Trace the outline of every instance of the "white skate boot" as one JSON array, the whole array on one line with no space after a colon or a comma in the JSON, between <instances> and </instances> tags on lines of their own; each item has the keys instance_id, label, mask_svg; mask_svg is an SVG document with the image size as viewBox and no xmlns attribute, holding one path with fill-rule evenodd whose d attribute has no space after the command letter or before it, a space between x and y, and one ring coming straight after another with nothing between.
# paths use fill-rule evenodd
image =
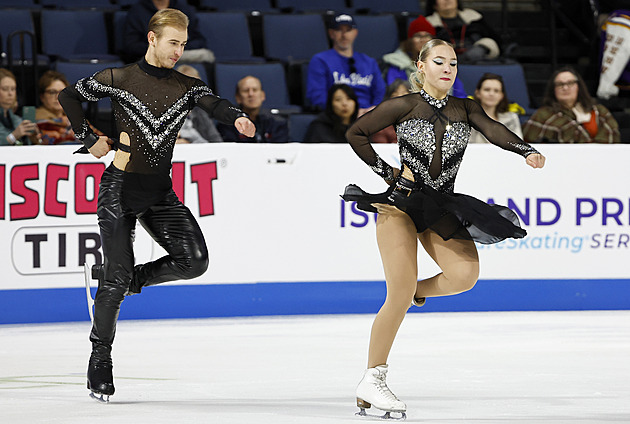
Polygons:
<instances>
[{"instance_id":1,"label":"white skate boot","mask_svg":"<svg viewBox=\"0 0 630 424\"><path fill-rule=\"evenodd\" d=\"M357 405L361 410L355 414L361 416L369 416L385 419L406 420L406 405L395 396L388 387L386 383L386 376L388 369L388 365L381 365L374 368L370 368L366 370L364 375L356 390ZM386 412L383 416L370 415L366 413L366 409L368 409L372 406ZM396 413L396 416L392 416L391 413Z\"/></svg>"}]
</instances>

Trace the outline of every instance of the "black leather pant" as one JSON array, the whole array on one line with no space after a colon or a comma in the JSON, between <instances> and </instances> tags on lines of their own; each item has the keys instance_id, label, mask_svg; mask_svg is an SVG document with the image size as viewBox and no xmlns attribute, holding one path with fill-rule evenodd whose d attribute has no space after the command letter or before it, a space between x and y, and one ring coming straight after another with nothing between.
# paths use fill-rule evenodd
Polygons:
<instances>
[{"instance_id":1,"label":"black leather pant","mask_svg":"<svg viewBox=\"0 0 630 424\"><path fill-rule=\"evenodd\" d=\"M104 256L104 281L96 292L94 322L90 336L93 347L92 357L96 360L108 361L115 334L117 320L121 304L127 291L139 292L141 287L153 285L169 281L194 278L203 274L208 266L208 253L204 238L198 224L188 208L181 203L172 189L160 200L140 210L132 210L124 205L122 192L124 173L111 165L103 174L99 189L97 213ZM168 255L151 262L134 266L133 241L137 219L158 244L165 249Z\"/></svg>"}]
</instances>

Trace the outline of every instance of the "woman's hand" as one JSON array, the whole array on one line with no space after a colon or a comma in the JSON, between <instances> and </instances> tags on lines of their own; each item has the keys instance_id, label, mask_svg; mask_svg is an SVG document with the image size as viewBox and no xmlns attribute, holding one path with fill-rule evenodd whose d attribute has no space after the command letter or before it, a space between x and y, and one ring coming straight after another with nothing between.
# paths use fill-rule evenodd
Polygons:
<instances>
[{"instance_id":1,"label":"woman's hand","mask_svg":"<svg viewBox=\"0 0 630 424\"><path fill-rule=\"evenodd\" d=\"M542 154L538 153L533 153L529 155L528 155L526 159L526 163L533 168L543 168L545 164L545 158Z\"/></svg>"},{"instance_id":2,"label":"woman's hand","mask_svg":"<svg viewBox=\"0 0 630 424\"><path fill-rule=\"evenodd\" d=\"M245 117L238 117L235 122L234 125L239 132L244 135L250 138L254 137L256 129L254 123L249 119Z\"/></svg>"},{"instance_id":3,"label":"woman's hand","mask_svg":"<svg viewBox=\"0 0 630 424\"><path fill-rule=\"evenodd\" d=\"M37 124L32 122L28 120L24 120L20 122L20 123L13 132L14 136L19 140L24 136L30 136L37 133L38 129Z\"/></svg>"}]
</instances>

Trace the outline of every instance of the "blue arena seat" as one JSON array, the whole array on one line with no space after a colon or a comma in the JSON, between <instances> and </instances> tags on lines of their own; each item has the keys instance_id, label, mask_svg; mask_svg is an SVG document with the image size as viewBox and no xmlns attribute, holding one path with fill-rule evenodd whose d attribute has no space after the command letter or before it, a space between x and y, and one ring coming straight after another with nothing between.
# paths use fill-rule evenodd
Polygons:
<instances>
[{"instance_id":1,"label":"blue arena seat","mask_svg":"<svg viewBox=\"0 0 630 424\"><path fill-rule=\"evenodd\" d=\"M303 13L304 12L322 12L329 11L350 13L351 9L347 7L345 0L276 0L276 7L282 11L297 12Z\"/></svg>"},{"instance_id":2,"label":"blue arena seat","mask_svg":"<svg viewBox=\"0 0 630 424\"><path fill-rule=\"evenodd\" d=\"M250 13L253 11L258 11L264 13L278 11L272 7L270 0L228 0L230 1L222 0L200 0L200 9L210 9L220 11L238 11Z\"/></svg>"},{"instance_id":3,"label":"blue arena seat","mask_svg":"<svg viewBox=\"0 0 630 424\"><path fill-rule=\"evenodd\" d=\"M113 36L112 40L114 44L112 51L120 55L122 47L124 43L124 30L123 32L126 17L128 12L119 10L114 12L112 25L113 31Z\"/></svg>"},{"instance_id":4,"label":"blue arena seat","mask_svg":"<svg viewBox=\"0 0 630 424\"><path fill-rule=\"evenodd\" d=\"M246 62L258 61L263 62L265 58L258 58L253 55L252 45L249 28L246 15L242 12L217 12L213 13L201 12L197 14L199 21L199 30L206 39L208 48L213 51L217 61L248 61Z\"/></svg>"},{"instance_id":5,"label":"blue arena seat","mask_svg":"<svg viewBox=\"0 0 630 424\"><path fill-rule=\"evenodd\" d=\"M458 64L458 77L464 85L466 93L471 95L474 93L477 83L483 74L488 72L502 76L505 86L506 93L509 102L516 102L525 109L527 115L531 115L534 111L531 107L530 99L527 85L522 66L516 62L512 64L492 64L474 65Z\"/></svg>"},{"instance_id":6,"label":"blue arena seat","mask_svg":"<svg viewBox=\"0 0 630 424\"><path fill-rule=\"evenodd\" d=\"M300 107L290 104L289 99L284 66L280 63L252 63L246 64L224 63L216 63L215 68L215 91L218 95L235 103L235 95L236 85L239 80L244 77L250 75L254 76L260 79L267 98L262 106L266 108L275 108L283 110L295 111L299 111Z\"/></svg>"},{"instance_id":7,"label":"blue arena seat","mask_svg":"<svg viewBox=\"0 0 630 424\"><path fill-rule=\"evenodd\" d=\"M3 10L0 14L0 38L4 44L0 46L0 50L3 52L7 52L9 48L9 36L16 31L27 31L35 35L35 29L34 24L30 10L26 9L9 9L7 10ZM20 49L18 37L14 37L11 46L14 57L19 55ZM32 50L30 42L30 37L25 41L29 43L25 47L25 53L26 59L32 59Z\"/></svg>"},{"instance_id":8,"label":"blue arena seat","mask_svg":"<svg viewBox=\"0 0 630 424\"><path fill-rule=\"evenodd\" d=\"M289 138L289 142L303 142L308 128L311 122L315 119L317 115L313 114L292 114L288 116Z\"/></svg>"},{"instance_id":9,"label":"blue arena seat","mask_svg":"<svg viewBox=\"0 0 630 424\"><path fill-rule=\"evenodd\" d=\"M376 16L364 15L355 15L354 18L356 22L358 30L358 35L354 44L354 51L366 54L379 61L384 54L390 53L397 49L399 45L398 29L395 17L391 14L385 14Z\"/></svg>"},{"instance_id":10,"label":"blue arena seat","mask_svg":"<svg viewBox=\"0 0 630 424\"><path fill-rule=\"evenodd\" d=\"M40 8L41 6L34 1L36 0L0 0L0 9L17 8L27 8L31 9ZM1 13L5 13L4 9Z\"/></svg>"},{"instance_id":11,"label":"blue arena seat","mask_svg":"<svg viewBox=\"0 0 630 424\"><path fill-rule=\"evenodd\" d=\"M400 13L405 12L419 15L424 13L420 5L420 1L416 0L353 0L352 4L355 11L366 11L372 13Z\"/></svg>"},{"instance_id":12,"label":"blue arena seat","mask_svg":"<svg viewBox=\"0 0 630 424\"><path fill-rule=\"evenodd\" d=\"M93 10L50 10L44 9L41 13L41 24L42 52L47 55L68 60L107 60L111 61L118 60L117 56L109 54L107 33L104 12Z\"/></svg>"},{"instance_id":13,"label":"blue arena seat","mask_svg":"<svg viewBox=\"0 0 630 424\"><path fill-rule=\"evenodd\" d=\"M308 60L315 54L329 48L326 30L322 16L318 14L312 14L296 15L288 14L286 15L264 15L262 28L265 54L267 58L282 60L286 62Z\"/></svg>"},{"instance_id":14,"label":"blue arena seat","mask_svg":"<svg viewBox=\"0 0 630 424\"><path fill-rule=\"evenodd\" d=\"M115 7L110 0L40 0L39 2L42 6L47 8L66 9L97 9L101 10L106 9L111 9L115 8Z\"/></svg>"}]
</instances>

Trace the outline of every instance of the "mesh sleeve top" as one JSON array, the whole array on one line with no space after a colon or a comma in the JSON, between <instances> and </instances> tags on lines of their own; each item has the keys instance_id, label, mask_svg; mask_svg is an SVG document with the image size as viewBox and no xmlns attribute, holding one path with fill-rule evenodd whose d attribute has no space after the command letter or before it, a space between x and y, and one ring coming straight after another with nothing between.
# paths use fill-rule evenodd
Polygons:
<instances>
[{"instance_id":1,"label":"mesh sleeve top","mask_svg":"<svg viewBox=\"0 0 630 424\"><path fill-rule=\"evenodd\" d=\"M76 135L89 149L96 140L85 117L81 103L87 101L94 101L106 97L111 99L117 134L124 132L128 134L130 139L130 159L124 171L142 174L156 174L169 175L173 150L178 133L188 113L197 105L220 122L232 125L237 118L246 115L228 101L213 95L209 87L200 80L186 76L171 69L154 67L143 60L138 63L119 68L111 68L101 71L90 77L79 80L74 86L68 87L61 93L59 99L71 122Z\"/></svg>"},{"instance_id":2,"label":"mesh sleeve top","mask_svg":"<svg viewBox=\"0 0 630 424\"><path fill-rule=\"evenodd\" d=\"M472 100L449 97L439 100L432 97L423 91L387 100L364 115L353 124L346 134L349 143L360 158L382 177L389 180L393 179L393 168L382 160L369 143L369 136L390 125L394 125L398 140L401 162L427 185L441 192L452 193L456 176L469 140L471 128L478 130L493 144L526 157L532 153L538 153L533 147L526 143L500 123L488 117L479 104Z\"/></svg>"}]
</instances>

